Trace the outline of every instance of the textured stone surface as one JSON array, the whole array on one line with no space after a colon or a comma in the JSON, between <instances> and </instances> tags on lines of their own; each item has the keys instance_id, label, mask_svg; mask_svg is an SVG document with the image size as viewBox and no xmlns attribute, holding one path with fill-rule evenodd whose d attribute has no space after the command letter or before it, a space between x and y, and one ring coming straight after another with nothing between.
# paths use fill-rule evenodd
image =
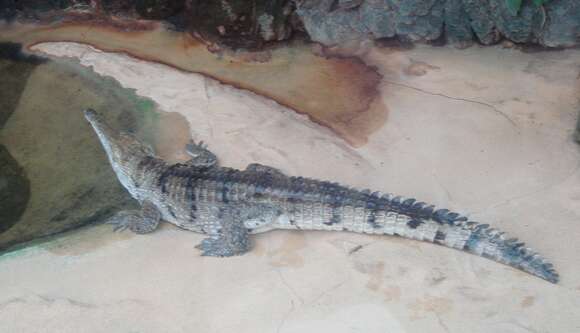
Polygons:
<instances>
[{"instance_id":1,"label":"textured stone surface","mask_svg":"<svg viewBox=\"0 0 580 333\"><path fill-rule=\"evenodd\" d=\"M443 6L441 0L410 0L406 1L378 0L365 1L358 7L345 9L333 6L334 0L324 0L320 1L306 1L297 8L297 13L303 21L307 32L313 40L329 45L360 39L371 38L385 38L397 35L416 41L437 39L441 34L443 23Z\"/></svg>"},{"instance_id":2,"label":"textured stone surface","mask_svg":"<svg viewBox=\"0 0 580 333\"><path fill-rule=\"evenodd\" d=\"M358 0L354 1L322 0L254 0L250 1L240 0L111 0L91 1L80 0L22 1L6 0L0 3L0 18L12 18L18 15L31 19L51 10L58 12L64 9L79 8L92 10L97 15L108 15L169 21L178 29L195 31L209 40L218 44L236 48L260 48L266 43L288 39L295 30L305 30L313 40L328 45L333 45L369 39L391 38L396 36L401 39L413 41L431 41L446 37L449 42L461 46L469 45L474 40L486 45L495 43L503 37L518 43L536 43L550 47L567 47L578 45L580 38L580 2L576 0L551 0L539 7L534 5L531 0L524 0L518 14L509 10L505 0ZM56 14L53 19L62 17Z\"/></svg>"},{"instance_id":3,"label":"textured stone surface","mask_svg":"<svg viewBox=\"0 0 580 333\"><path fill-rule=\"evenodd\" d=\"M368 38L373 39L398 36L415 41L431 41L439 38L444 34L451 43L471 43L474 33L480 43L489 44L499 41L500 35L517 43L539 43L549 47L577 45L580 38L580 3L575 0L563 0L549 1L541 7L534 6L531 1L525 1L516 16L507 7L506 0L365 0L359 7L344 9L335 6L334 0L305 0L297 9L297 13L304 23L305 28L312 39L327 45L333 45Z\"/></svg>"},{"instance_id":4,"label":"textured stone surface","mask_svg":"<svg viewBox=\"0 0 580 333\"><path fill-rule=\"evenodd\" d=\"M135 4L135 8L138 14L142 17L148 19L164 19L172 16L176 14L184 8L184 0L137 0Z\"/></svg>"},{"instance_id":5,"label":"textured stone surface","mask_svg":"<svg viewBox=\"0 0 580 333\"><path fill-rule=\"evenodd\" d=\"M547 18L545 22L545 26L540 37L540 43L543 45L555 47L556 46L569 46L578 45L580 42L580 1L570 0L550 0L545 7Z\"/></svg>"},{"instance_id":6,"label":"textured stone surface","mask_svg":"<svg viewBox=\"0 0 580 333\"><path fill-rule=\"evenodd\" d=\"M191 28L199 32L205 38L232 47L239 47L254 48L262 46L263 42L284 40L290 36L292 29L290 25L290 16L293 12L293 3L288 0L254 0L250 1L240 0L194 0L189 9Z\"/></svg>"}]
</instances>

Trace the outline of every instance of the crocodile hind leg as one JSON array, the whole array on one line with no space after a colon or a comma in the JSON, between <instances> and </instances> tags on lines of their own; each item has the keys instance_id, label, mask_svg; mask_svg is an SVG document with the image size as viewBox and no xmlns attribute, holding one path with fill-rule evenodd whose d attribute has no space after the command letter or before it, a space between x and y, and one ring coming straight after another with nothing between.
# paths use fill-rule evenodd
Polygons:
<instances>
[{"instance_id":1,"label":"crocodile hind leg","mask_svg":"<svg viewBox=\"0 0 580 333\"><path fill-rule=\"evenodd\" d=\"M267 227L267 225L273 222L280 213L277 209L266 205L243 205L233 206L226 206L215 209L211 216L205 218L203 222L204 230L210 236L195 247L202 250L202 256L226 257L243 254L247 252L251 249L251 242L249 237L250 229Z\"/></svg>"},{"instance_id":2,"label":"crocodile hind leg","mask_svg":"<svg viewBox=\"0 0 580 333\"><path fill-rule=\"evenodd\" d=\"M207 220L205 231L210 235L195 247L202 250L202 256L226 257L243 254L251 249L251 245L248 230L236 217L236 210L229 207L219 208L214 220Z\"/></svg>"},{"instance_id":3,"label":"crocodile hind leg","mask_svg":"<svg viewBox=\"0 0 580 333\"><path fill-rule=\"evenodd\" d=\"M151 203L146 201L143 202L141 210L135 210L121 211L105 222L105 223L114 225L114 231L121 231L128 229L138 234L142 234L149 233L155 230L159 224L161 217L159 210Z\"/></svg>"},{"instance_id":4,"label":"crocodile hind leg","mask_svg":"<svg viewBox=\"0 0 580 333\"><path fill-rule=\"evenodd\" d=\"M185 163L198 167L205 167L209 168L217 165L217 158L215 154L208 150L206 145L201 141L196 144L192 139L190 143L186 144L185 150L192 158Z\"/></svg>"}]
</instances>

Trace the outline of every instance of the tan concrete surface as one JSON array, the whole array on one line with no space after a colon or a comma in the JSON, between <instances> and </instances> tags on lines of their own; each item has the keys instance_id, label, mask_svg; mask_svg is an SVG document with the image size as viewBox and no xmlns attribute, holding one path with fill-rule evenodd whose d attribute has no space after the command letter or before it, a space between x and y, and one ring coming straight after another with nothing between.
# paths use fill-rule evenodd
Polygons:
<instances>
[{"instance_id":1,"label":"tan concrete surface","mask_svg":"<svg viewBox=\"0 0 580 333\"><path fill-rule=\"evenodd\" d=\"M512 49L490 48L453 49L420 47L407 51L372 49L364 58L384 75L381 98L390 111L386 124L371 136L368 144L355 150L327 130L262 97L157 64L146 63L118 54L107 54L76 44L41 44L37 48L49 54L74 57L101 74L115 77L122 85L154 100L161 110L180 113L189 121L193 138L205 140L226 166L243 167L252 161L272 165L289 174L336 180L346 184L409 196L467 214L471 219L491 224L519 238L554 262L562 277L557 286L492 261L431 244L395 238L339 233L277 231L257 236L253 253L230 259L202 258L193 247L203 236L166 226L151 235L113 234L108 226L88 228L46 244L16 252L0 259L0 332L549 332L580 332L580 148L571 140L579 105L580 50L526 54ZM166 156L181 159L181 146L162 152Z\"/></svg>"}]
</instances>

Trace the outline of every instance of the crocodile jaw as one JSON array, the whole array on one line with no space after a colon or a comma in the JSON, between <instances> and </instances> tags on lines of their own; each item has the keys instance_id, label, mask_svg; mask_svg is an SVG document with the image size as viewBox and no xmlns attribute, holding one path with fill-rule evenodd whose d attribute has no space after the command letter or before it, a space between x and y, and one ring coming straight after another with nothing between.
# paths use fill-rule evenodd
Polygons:
<instances>
[{"instance_id":1,"label":"crocodile jaw","mask_svg":"<svg viewBox=\"0 0 580 333\"><path fill-rule=\"evenodd\" d=\"M135 184L133 171L137 169L138 164L147 156L152 155L150 150L130 135L126 134L121 134L112 129L104 120L102 116L93 109L86 109L84 112L85 117L91 125L97 135L120 182L129 190L135 187Z\"/></svg>"}]
</instances>

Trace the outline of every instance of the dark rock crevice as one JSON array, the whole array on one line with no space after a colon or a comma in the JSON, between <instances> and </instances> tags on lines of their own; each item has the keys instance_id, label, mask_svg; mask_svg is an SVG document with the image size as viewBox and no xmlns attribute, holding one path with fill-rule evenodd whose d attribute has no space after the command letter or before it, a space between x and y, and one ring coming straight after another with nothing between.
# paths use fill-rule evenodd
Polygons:
<instances>
[{"instance_id":1,"label":"dark rock crevice","mask_svg":"<svg viewBox=\"0 0 580 333\"><path fill-rule=\"evenodd\" d=\"M2 144L0 144L0 233L7 230L18 221L24 212L30 197L30 183L23 169Z\"/></svg>"}]
</instances>

